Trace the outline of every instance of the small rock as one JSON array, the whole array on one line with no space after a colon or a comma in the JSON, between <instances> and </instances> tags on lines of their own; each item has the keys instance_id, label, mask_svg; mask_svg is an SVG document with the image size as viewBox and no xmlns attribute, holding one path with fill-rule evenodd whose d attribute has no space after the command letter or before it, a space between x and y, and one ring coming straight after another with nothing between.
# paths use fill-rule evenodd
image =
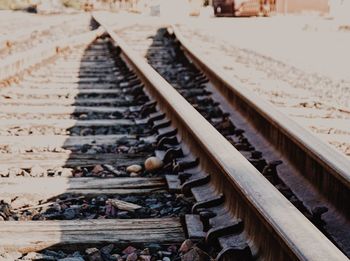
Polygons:
<instances>
[{"instance_id":1,"label":"small rock","mask_svg":"<svg viewBox=\"0 0 350 261\"><path fill-rule=\"evenodd\" d=\"M126 168L126 171L130 173L134 172L137 173L141 171L142 169L143 168L139 165L135 164L133 165L131 165Z\"/></svg>"},{"instance_id":2,"label":"small rock","mask_svg":"<svg viewBox=\"0 0 350 261\"><path fill-rule=\"evenodd\" d=\"M61 177L71 177L72 175L72 169L68 168L63 168L61 172Z\"/></svg>"},{"instance_id":3,"label":"small rock","mask_svg":"<svg viewBox=\"0 0 350 261\"><path fill-rule=\"evenodd\" d=\"M129 138L126 136L124 136L120 138L117 142L118 144L123 145L128 145L129 143Z\"/></svg>"},{"instance_id":4,"label":"small rock","mask_svg":"<svg viewBox=\"0 0 350 261\"><path fill-rule=\"evenodd\" d=\"M21 175L25 177L31 177L30 173L24 170L22 170Z\"/></svg>"},{"instance_id":5,"label":"small rock","mask_svg":"<svg viewBox=\"0 0 350 261\"><path fill-rule=\"evenodd\" d=\"M157 203L157 199L155 198L148 198L144 201L148 204L153 204Z\"/></svg>"},{"instance_id":6,"label":"small rock","mask_svg":"<svg viewBox=\"0 0 350 261\"><path fill-rule=\"evenodd\" d=\"M149 255L140 255L139 259L143 261L151 261L151 256Z\"/></svg>"},{"instance_id":7,"label":"small rock","mask_svg":"<svg viewBox=\"0 0 350 261\"><path fill-rule=\"evenodd\" d=\"M106 254L106 255L111 253L114 247L114 245L112 244L110 244L100 249L100 251L102 254Z\"/></svg>"},{"instance_id":8,"label":"small rock","mask_svg":"<svg viewBox=\"0 0 350 261\"><path fill-rule=\"evenodd\" d=\"M75 172L74 175L74 177L83 177L84 175L84 173L82 172Z\"/></svg>"},{"instance_id":9,"label":"small rock","mask_svg":"<svg viewBox=\"0 0 350 261\"><path fill-rule=\"evenodd\" d=\"M91 172L94 174L97 174L105 170L104 169L101 165L96 165L92 170Z\"/></svg>"},{"instance_id":10,"label":"small rock","mask_svg":"<svg viewBox=\"0 0 350 261\"><path fill-rule=\"evenodd\" d=\"M103 194L96 197L96 203L100 205L105 205L106 201L108 200L108 196Z\"/></svg>"},{"instance_id":11,"label":"small rock","mask_svg":"<svg viewBox=\"0 0 350 261\"><path fill-rule=\"evenodd\" d=\"M7 177L9 175L9 171L8 168L0 168L0 176L5 177Z\"/></svg>"},{"instance_id":12,"label":"small rock","mask_svg":"<svg viewBox=\"0 0 350 261\"><path fill-rule=\"evenodd\" d=\"M138 257L138 256L135 252L130 254L127 256L127 257L126 261L137 261Z\"/></svg>"},{"instance_id":13,"label":"small rock","mask_svg":"<svg viewBox=\"0 0 350 261\"><path fill-rule=\"evenodd\" d=\"M148 157L150 158L146 159L145 164L144 162L145 168L148 171L152 171L160 169L163 165L163 161L157 157Z\"/></svg>"},{"instance_id":14,"label":"small rock","mask_svg":"<svg viewBox=\"0 0 350 261\"><path fill-rule=\"evenodd\" d=\"M31 176L36 177L41 176L45 176L46 174L46 170L42 168L39 166L35 166L31 168L30 172Z\"/></svg>"},{"instance_id":15,"label":"small rock","mask_svg":"<svg viewBox=\"0 0 350 261\"><path fill-rule=\"evenodd\" d=\"M146 248L140 252L140 255L150 255L150 252L148 248Z\"/></svg>"},{"instance_id":16,"label":"small rock","mask_svg":"<svg viewBox=\"0 0 350 261\"><path fill-rule=\"evenodd\" d=\"M85 260L81 257L65 257L67 258L59 259L57 260L59 261L83 261Z\"/></svg>"},{"instance_id":17,"label":"small rock","mask_svg":"<svg viewBox=\"0 0 350 261\"><path fill-rule=\"evenodd\" d=\"M88 261L103 261L103 259L100 252L97 248L89 248L88 250L87 248L85 252L88 256Z\"/></svg>"},{"instance_id":18,"label":"small rock","mask_svg":"<svg viewBox=\"0 0 350 261\"><path fill-rule=\"evenodd\" d=\"M171 256L172 253L167 251L160 251L163 257L164 256Z\"/></svg>"},{"instance_id":19,"label":"small rock","mask_svg":"<svg viewBox=\"0 0 350 261\"><path fill-rule=\"evenodd\" d=\"M83 113L79 115L79 119L84 119L88 118L88 115Z\"/></svg>"},{"instance_id":20,"label":"small rock","mask_svg":"<svg viewBox=\"0 0 350 261\"><path fill-rule=\"evenodd\" d=\"M159 209L163 207L163 204L161 203L158 203L154 204L150 204L149 207L151 209Z\"/></svg>"},{"instance_id":21,"label":"small rock","mask_svg":"<svg viewBox=\"0 0 350 261\"><path fill-rule=\"evenodd\" d=\"M118 254L114 254L110 256L112 257L112 258L116 260L118 260L122 257Z\"/></svg>"},{"instance_id":22,"label":"small rock","mask_svg":"<svg viewBox=\"0 0 350 261\"><path fill-rule=\"evenodd\" d=\"M92 135L93 132L92 131L90 128L84 128L80 130L80 135L83 136Z\"/></svg>"},{"instance_id":23,"label":"small rock","mask_svg":"<svg viewBox=\"0 0 350 261\"><path fill-rule=\"evenodd\" d=\"M90 255L96 252L98 252L100 251L96 248L89 248L85 250L85 253L88 255Z\"/></svg>"},{"instance_id":24,"label":"small rock","mask_svg":"<svg viewBox=\"0 0 350 261\"><path fill-rule=\"evenodd\" d=\"M66 220L71 220L75 218L76 214L75 210L71 208L66 208L63 214L63 215Z\"/></svg>"},{"instance_id":25,"label":"small rock","mask_svg":"<svg viewBox=\"0 0 350 261\"><path fill-rule=\"evenodd\" d=\"M149 251L155 252L160 250L161 248L161 246L159 244L155 243L149 243L151 244L147 244L147 248L151 250Z\"/></svg>"},{"instance_id":26,"label":"small rock","mask_svg":"<svg viewBox=\"0 0 350 261\"><path fill-rule=\"evenodd\" d=\"M182 244L179 250L179 251L183 253L187 253L193 246L194 245L192 241L190 239L186 239Z\"/></svg>"},{"instance_id":27,"label":"small rock","mask_svg":"<svg viewBox=\"0 0 350 261\"><path fill-rule=\"evenodd\" d=\"M43 254L57 258L57 259L64 258L66 255L61 251L56 252L51 250L45 250L44 249Z\"/></svg>"},{"instance_id":28,"label":"small rock","mask_svg":"<svg viewBox=\"0 0 350 261\"><path fill-rule=\"evenodd\" d=\"M164 261L170 261L172 260L168 257L165 257L161 260Z\"/></svg>"},{"instance_id":29,"label":"small rock","mask_svg":"<svg viewBox=\"0 0 350 261\"><path fill-rule=\"evenodd\" d=\"M82 148L80 149L82 153L86 153L91 147L91 145L89 144L84 144L80 147Z\"/></svg>"},{"instance_id":30,"label":"small rock","mask_svg":"<svg viewBox=\"0 0 350 261\"><path fill-rule=\"evenodd\" d=\"M107 201L106 203L105 210L105 215L111 217L115 217L117 213L117 209L113 206L112 205L111 203Z\"/></svg>"},{"instance_id":31,"label":"small rock","mask_svg":"<svg viewBox=\"0 0 350 261\"><path fill-rule=\"evenodd\" d=\"M79 251L75 251L71 256L74 257L78 257L83 258L83 257ZM61 251L60 251L63 255L65 253Z\"/></svg>"},{"instance_id":32,"label":"small rock","mask_svg":"<svg viewBox=\"0 0 350 261\"><path fill-rule=\"evenodd\" d=\"M11 210L11 206L9 204L2 201L0 201L0 216L1 216L5 219L11 216L12 212Z\"/></svg>"},{"instance_id":33,"label":"small rock","mask_svg":"<svg viewBox=\"0 0 350 261\"><path fill-rule=\"evenodd\" d=\"M131 246L128 246L127 248L122 251L122 253L128 255L135 252L137 249Z\"/></svg>"},{"instance_id":34,"label":"small rock","mask_svg":"<svg viewBox=\"0 0 350 261\"><path fill-rule=\"evenodd\" d=\"M130 195L126 196L123 198L123 201L130 202L136 204L137 204L140 198L140 196Z\"/></svg>"},{"instance_id":35,"label":"small rock","mask_svg":"<svg viewBox=\"0 0 350 261\"><path fill-rule=\"evenodd\" d=\"M129 152L128 152L130 148L124 145L120 146L119 145L118 150L121 152L127 153L125 152L131 153Z\"/></svg>"},{"instance_id":36,"label":"small rock","mask_svg":"<svg viewBox=\"0 0 350 261\"><path fill-rule=\"evenodd\" d=\"M138 177L139 175L139 174L135 172L131 172L130 175L130 177Z\"/></svg>"},{"instance_id":37,"label":"small rock","mask_svg":"<svg viewBox=\"0 0 350 261\"><path fill-rule=\"evenodd\" d=\"M177 251L177 246L176 245L172 245L168 247L167 250L172 253L176 253Z\"/></svg>"},{"instance_id":38,"label":"small rock","mask_svg":"<svg viewBox=\"0 0 350 261\"><path fill-rule=\"evenodd\" d=\"M197 247L194 247L186 253L181 257L181 261L211 261L211 260L210 256L203 251Z\"/></svg>"},{"instance_id":39,"label":"small rock","mask_svg":"<svg viewBox=\"0 0 350 261\"><path fill-rule=\"evenodd\" d=\"M130 218L129 213L128 211L119 211L117 214L117 218L124 219Z\"/></svg>"}]
</instances>

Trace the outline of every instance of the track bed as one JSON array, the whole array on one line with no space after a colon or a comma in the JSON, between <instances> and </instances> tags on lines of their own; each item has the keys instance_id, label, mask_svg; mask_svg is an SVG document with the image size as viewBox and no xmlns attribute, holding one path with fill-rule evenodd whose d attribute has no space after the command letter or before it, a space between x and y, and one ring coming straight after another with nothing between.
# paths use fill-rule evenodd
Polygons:
<instances>
[{"instance_id":1,"label":"track bed","mask_svg":"<svg viewBox=\"0 0 350 261\"><path fill-rule=\"evenodd\" d=\"M173 49L173 40L170 35L161 34L152 40L156 44L149 49L149 61L161 74L157 72L148 64L95 15L91 26L102 25L94 39L89 38L96 32L70 42L67 47L62 47L51 57L21 73L18 69L16 78L7 79L6 88L1 88L0 159L0 208L1 254L5 259L78 261L93 260L218 260L346 260L345 256L319 231L323 229L323 209L309 209L279 177L276 167L280 162L269 160L265 154L257 151L248 134L250 130L237 127L241 123L233 120L214 94L207 77L189 62L178 48Z\"/></svg>"}]
</instances>

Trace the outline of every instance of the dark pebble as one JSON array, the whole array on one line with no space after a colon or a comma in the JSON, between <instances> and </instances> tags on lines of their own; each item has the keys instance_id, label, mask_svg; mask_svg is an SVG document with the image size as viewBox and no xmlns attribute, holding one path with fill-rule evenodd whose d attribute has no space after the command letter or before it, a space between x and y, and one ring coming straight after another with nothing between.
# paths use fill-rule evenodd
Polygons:
<instances>
[{"instance_id":1,"label":"dark pebble","mask_svg":"<svg viewBox=\"0 0 350 261\"><path fill-rule=\"evenodd\" d=\"M66 220L71 220L75 218L76 217L76 213L74 209L68 208L64 211L63 215Z\"/></svg>"}]
</instances>

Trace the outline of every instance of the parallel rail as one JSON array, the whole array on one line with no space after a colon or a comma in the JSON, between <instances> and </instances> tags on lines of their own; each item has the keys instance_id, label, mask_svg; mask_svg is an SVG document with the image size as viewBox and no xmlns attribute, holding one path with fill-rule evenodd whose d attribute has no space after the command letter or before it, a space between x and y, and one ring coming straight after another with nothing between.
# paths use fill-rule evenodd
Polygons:
<instances>
[{"instance_id":1,"label":"parallel rail","mask_svg":"<svg viewBox=\"0 0 350 261\"><path fill-rule=\"evenodd\" d=\"M348 260L345 256L285 198L208 122L167 82L142 58L134 52L112 29L105 25L101 16L94 14L94 20L104 28L67 40L63 44L50 46L43 56L28 56L18 57L11 62L8 61L1 79L8 78L54 55L56 49L76 44L88 43L106 32L120 49L122 57L145 84L146 93L157 101L157 105L171 121L171 126L162 120L156 129L177 129L177 136L191 153L186 151L185 155L195 155L200 161L199 171L211 174L209 178L194 180L191 190L194 195L196 187L206 195L212 192L223 193L224 205L231 217L244 222L243 234L255 258L263 260ZM0 245L9 250L19 250L24 253L31 251L37 251L54 246L81 245L92 245L99 242L114 242L119 239L121 243L127 243L132 239L133 243L152 242L159 240L180 243L184 236L178 218L166 218L164 219L102 220L70 221L40 221L30 222L0 221L0 230L3 236L0 240ZM105 194L135 194L162 188L165 184L164 179L138 178L113 179L77 178L73 180L69 178L45 179L38 181L14 178L2 182L1 198L9 197L15 193L34 195L39 198L50 197L64 193L89 194L98 195ZM117 156L108 153L93 155L61 153L59 157L50 153L34 151L28 160L24 154L17 158L1 155L4 160L3 167L22 165L23 168L28 168L34 163L44 166L53 162L58 166L66 165L72 166L104 164L108 167L111 162L126 161L122 154ZM100 136L70 137L61 135L60 140L41 140L40 136L17 139L2 137L3 143L11 145L18 142L24 146L50 146L64 142L66 147L88 143L108 144L122 137L116 135ZM64 128L94 126L130 126L136 124L128 120L68 120L63 118L58 120L26 120L37 126L43 125ZM40 106L33 114L50 115L69 115L73 108L67 108L63 111L56 107L45 110ZM29 108L25 106L20 107L4 106L6 113L25 113ZM100 91L84 84L83 90L77 91L74 95L89 95ZM110 109L78 107L78 113L84 113L92 110L99 113L111 112ZM38 184L49 187L55 184L55 190L38 191ZM118 95L118 91L106 89L104 95ZM2 120L2 126L11 126L14 120ZM50 94L48 90L36 88L40 95ZM54 95L61 95L62 90L52 86L47 89L58 91ZM197 202L193 207L193 212L200 206L206 202ZM34 98L23 102L38 105ZM134 156L136 160L144 159L144 154ZM129 234L132 229L143 232L139 234ZM200 187L204 181L210 187ZM65 101L69 106L75 101ZM183 188L184 193L188 183L184 183ZM167 232L173 235L165 239ZM27 57L31 57L29 62L24 61ZM191 227L187 227L187 232L190 233ZM210 240L208 231L206 241ZM197 231L202 235L207 232ZM25 183L25 189L20 188ZM143 108L132 108L138 110Z\"/></svg>"},{"instance_id":2,"label":"parallel rail","mask_svg":"<svg viewBox=\"0 0 350 261\"><path fill-rule=\"evenodd\" d=\"M104 28L121 49L123 55L135 69L140 77L147 83L148 90L171 119L173 124L178 128L182 138L195 154L200 157L202 167L209 173L216 190L223 193L227 200L226 204L230 209L232 214L244 220L244 230L250 240L257 246L259 254L262 259L275 260L348 260L345 256L261 175L236 149L207 122L203 118L192 106L140 57L130 49L124 41L110 28L105 25L102 17L95 13L94 17ZM204 72L208 73L208 68L204 68ZM348 177L344 175L345 181Z\"/></svg>"},{"instance_id":3,"label":"parallel rail","mask_svg":"<svg viewBox=\"0 0 350 261\"><path fill-rule=\"evenodd\" d=\"M217 66L201 59L199 53L182 35L178 28L174 26L173 30L183 49L190 58L205 73L227 100L233 108L241 113L270 143L274 145L276 150L289 160L295 169L303 176L310 181L317 190L336 206L338 210L344 213L348 219L350 215L350 208L343 202L349 202L350 198L350 162L345 156L328 145L297 124L271 105L263 100L220 70Z\"/></svg>"}]
</instances>

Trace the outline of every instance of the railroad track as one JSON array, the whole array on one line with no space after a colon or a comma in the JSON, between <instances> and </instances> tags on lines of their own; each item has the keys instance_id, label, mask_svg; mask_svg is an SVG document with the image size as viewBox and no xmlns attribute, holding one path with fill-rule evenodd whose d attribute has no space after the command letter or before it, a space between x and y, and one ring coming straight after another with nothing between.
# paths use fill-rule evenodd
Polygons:
<instances>
[{"instance_id":1,"label":"railroad track","mask_svg":"<svg viewBox=\"0 0 350 261\"><path fill-rule=\"evenodd\" d=\"M9 86L0 90L1 102L0 147L1 166L0 217L5 220L0 222L0 253L7 259L34 260L127 260L210 260L209 256L222 260L346 260L345 256L285 198L181 95L187 96L185 90L176 90L109 28L102 23L103 19L95 15L96 22L105 26L106 33L102 34L101 30L64 42L70 47L43 57L43 61L30 69L14 82L8 81ZM223 132L234 129L214 104L208 115L214 115ZM205 75L193 67L187 74L200 84L208 82ZM191 97L207 95L206 91L194 88Z\"/></svg>"},{"instance_id":2,"label":"railroad track","mask_svg":"<svg viewBox=\"0 0 350 261\"><path fill-rule=\"evenodd\" d=\"M350 251L349 244L350 231L348 218L349 208L342 203L348 201L349 193L349 162L344 156L323 143L265 102L229 78L218 68L202 59L195 46L191 45L175 26L168 30L155 22L138 24L136 18L134 25L121 27L116 30L125 41L146 58L148 62L170 83L219 131L291 202L328 237L349 256Z\"/></svg>"},{"instance_id":3,"label":"railroad track","mask_svg":"<svg viewBox=\"0 0 350 261\"><path fill-rule=\"evenodd\" d=\"M349 240L350 236L349 217L349 208L343 203L349 200L350 175L349 174L350 164L347 157L332 148L300 126L270 105L261 101L259 97L248 91L242 86L233 81L217 68L211 64L205 63L181 34L178 29L174 27L175 34L182 43L182 48L185 52L186 56L199 66L214 83L214 92L218 91L224 94L225 101L221 102L223 97L213 95L230 114L233 110L238 112L240 116L233 114L231 118L233 123L237 122L242 129L246 131L245 136L254 148L261 151L267 162L277 159L281 159L283 164L278 167L276 173L277 179L271 179L270 172L267 177L270 181L274 185L299 209L349 256L350 252ZM329 119L319 124L338 126L335 128L344 128L345 123L344 119ZM256 167L255 158L248 154L248 158ZM264 140L275 153L265 148ZM243 115L243 120L250 123L239 123ZM295 197L289 193L288 188ZM296 122L301 123L300 118ZM265 171L260 169L263 175Z\"/></svg>"},{"instance_id":4,"label":"railroad track","mask_svg":"<svg viewBox=\"0 0 350 261\"><path fill-rule=\"evenodd\" d=\"M241 38L237 38L235 42L239 47L232 43L222 42L210 34L209 30L206 34L203 31L205 27L195 28L189 24L176 27L190 44L198 46L197 50L203 60L209 60L217 65L225 74L230 75L243 85L257 94L264 99L272 103L281 111L289 116L299 124L310 130L315 135L331 145L349 157L350 155L350 139L347 125L350 117L350 112L346 88L350 85L343 76L344 80L336 80L336 79L321 73L308 73L303 69L299 69L280 61L270 57L269 55L265 56L261 54L261 50L252 51L239 44ZM250 77L254 75L257 77Z\"/></svg>"}]
</instances>

